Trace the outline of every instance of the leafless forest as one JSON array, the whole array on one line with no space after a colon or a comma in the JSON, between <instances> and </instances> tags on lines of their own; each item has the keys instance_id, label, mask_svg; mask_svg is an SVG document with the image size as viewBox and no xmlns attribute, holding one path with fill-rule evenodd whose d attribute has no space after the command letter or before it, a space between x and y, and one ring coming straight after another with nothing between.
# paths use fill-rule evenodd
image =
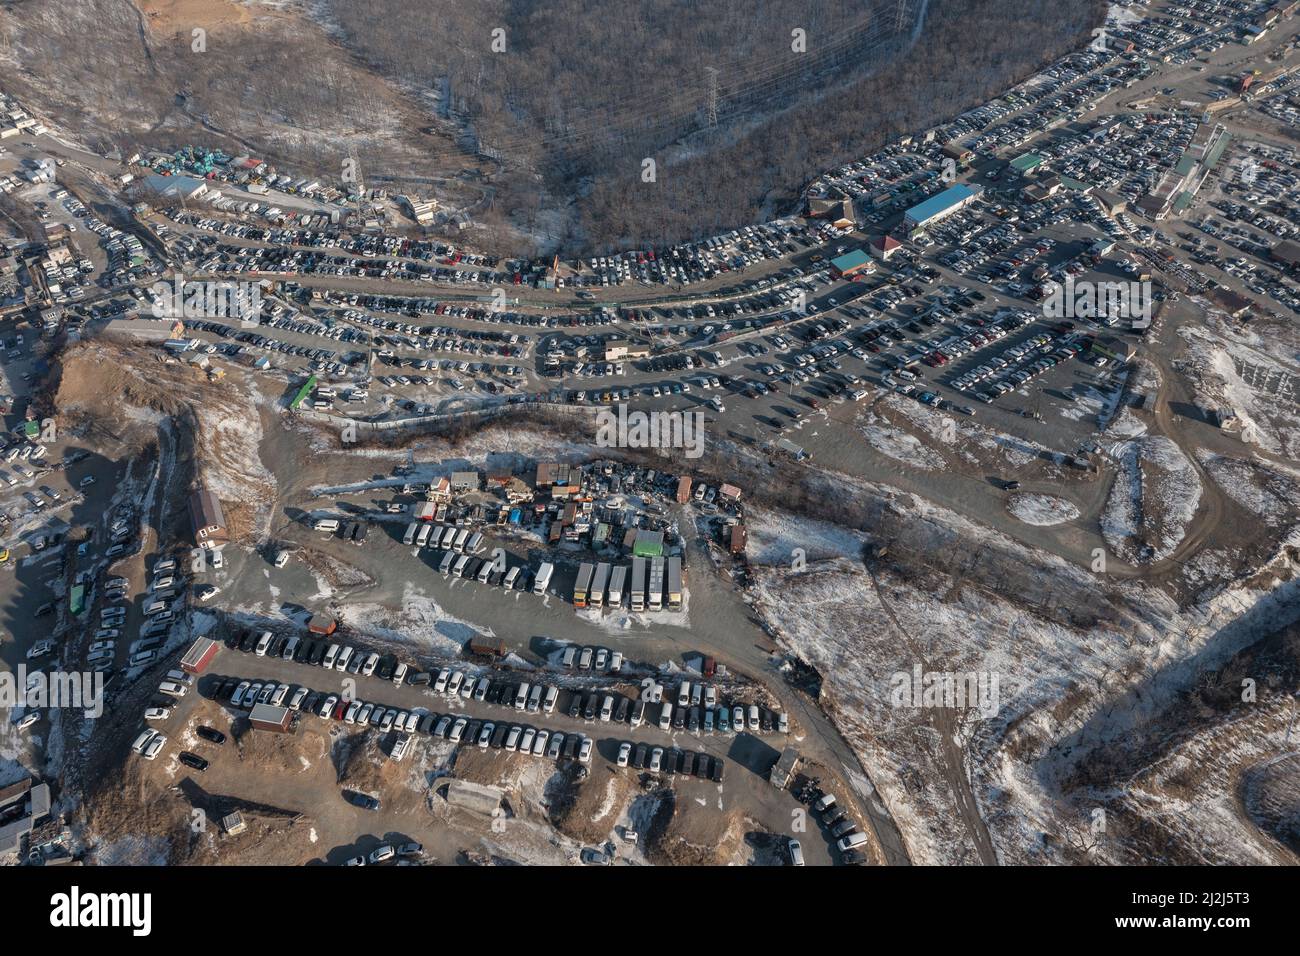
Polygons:
<instances>
[{"instance_id":1,"label":"leafless forest","mask_svg":"<svg viewBox=\"0 0 1300 956\"><path fill-rule=\"evenodd\" d=\"M595 251L696 237L790 209L804 183L819 171L868 151L892 135L947 119L1083 41L1102 14L1101 3L1051 0L783 0L559 0L547 4L477 0L335 0L265 13L211 24L203 53L192 50L190 21L204 10L230 12L227 0L198 0L182 6L189 17L162 17L147 0L13 0L0 5L0 73L5 87L97 147L176 147L193 141L246 151L328 178L351 153L368 182L433 194L487 226L481 236L517 251ZM654 182L642 178L646 158L656 160Z\"/></svg>"}]
</instances>

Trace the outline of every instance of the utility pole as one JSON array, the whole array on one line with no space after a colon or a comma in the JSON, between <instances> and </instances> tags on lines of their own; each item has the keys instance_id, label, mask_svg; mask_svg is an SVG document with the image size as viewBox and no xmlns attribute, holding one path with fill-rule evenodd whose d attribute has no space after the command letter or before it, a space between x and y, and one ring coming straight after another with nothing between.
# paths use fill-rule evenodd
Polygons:
<instances>
[{"instance_id":1,"label":"utility pole","mask_svg":"<svg viewBox=\"0 0 1300 956\"><path fill-rule=\"evenodd\" d=\"M707 84L706 95L706 112L707 120L709 128L716 128L717 124L718 104L718 72L717 68L710 66L705 68Z\"/></svg>"}]
</instances>

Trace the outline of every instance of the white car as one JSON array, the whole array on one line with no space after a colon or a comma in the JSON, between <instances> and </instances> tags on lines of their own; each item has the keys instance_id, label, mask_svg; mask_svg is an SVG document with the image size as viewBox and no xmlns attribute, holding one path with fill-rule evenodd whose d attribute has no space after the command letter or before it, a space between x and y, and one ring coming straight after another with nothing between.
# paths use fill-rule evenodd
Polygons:
<instances>
[{"instance_id":1,"label":"white car","mask_svg":"<svg viewBox=\"0 0 1300 956\"><path fill-rule=\"evenodd\" d=\"M583 737L579 747L578 756L579 761L583 763L590 763L592 750L592 741L590 737L584 736Z\"/></svg>"},{"instance_id":2,"label":"white car","mask_svg":"<svg viewBox=\"0 0 1300 956\"><path fill-rule=\"evenodd\" d=\"M461 717L455 721L448 738L452 743L459 743L468 724L468 719Z\"/></svg>"},{"instance_id":3,"label":"white car","mask_svg":"<svg viewBox=\"0 0 1300 956\"><path fill-rule=\"evenodd\" d=\"M220 593L220 588L214 585L209 584L201 587L198 591L196 596L201 602L206 602Z\"/></svg>"},{"instance_id":4,"label":"white car","mask_svg":"<svg viewBox=\"0 0 1300 956\"><path fill-rule=\"evenodd\" d=\"M629 742L623 742L620 746L617 757L617 765L620 767L627 767L631 753L632 746Z\"/></svg>"},{"instance_id":5,"label":"white car","mask_svg":"<svg viewBox=\"0 0 1300 956\"><path fill-rule=\"evenodd\" d=\"M33 711L26 714L16 724L18 730L24 730L32 726L40 720L40 715L39 711Z\"/></svg>"},{"instance_id":6,"label":"white car","mask_svg":"<svg viewBox=\"0 0 1300 956\"><path fill-rule=\"evenodd\" d=\"M157 707L150 707L145 710L144 714L145 720L164 720L169 716L170 712L167 708Z\"/></svg>"},{"instance_id":7,"label":"white car","mask_svg":"<svg viewBox=\"0 0 1300 956\"><path fill-rule=\"evenodd\" d=\"M184 685L174 681L165 680L159 684L159 691L174 697L181 697L185 696L187 689Z\"/></svg>"}]
</instances>

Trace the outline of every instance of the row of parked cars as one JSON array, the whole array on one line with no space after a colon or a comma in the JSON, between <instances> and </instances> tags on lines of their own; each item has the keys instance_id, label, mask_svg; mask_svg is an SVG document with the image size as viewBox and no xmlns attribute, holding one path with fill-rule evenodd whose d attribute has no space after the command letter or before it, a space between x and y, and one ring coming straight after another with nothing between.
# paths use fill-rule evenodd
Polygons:
<instances>
[{"instance_id":1,"label":"row of parked cars","mask_svg":"<svg viewBox=\"0 0 1300 956\"><path fill-rule=\"evenodd\" d=\"M702 752L698 753L673 747L666 749L662 747L624 741L620 744L616 759L617 766L648 770L654 773L666 773L672 775L690 776L722 783L724 776L724 760Z\"/></svg>"},{"instance_id":2,"label":"row of parked cars","mask_svg":"<svg viewBox=\"0 0 1300 956\"><path fill-rule=\"evenodd\" d=\"M566 734L520 725L510 725L452 714L412 711L310 689L303 686L293 687L285 682L226 679L215 688L214 697L235 707L249 708L262 702L356 726L368 726L398 735L389 754L395 759L403 759L409 751L411 738L418 734L485 749L490 747L552 758L572 757L584 763L591 761L592 739L584 734Z\"/></svg>"}]
</instances>

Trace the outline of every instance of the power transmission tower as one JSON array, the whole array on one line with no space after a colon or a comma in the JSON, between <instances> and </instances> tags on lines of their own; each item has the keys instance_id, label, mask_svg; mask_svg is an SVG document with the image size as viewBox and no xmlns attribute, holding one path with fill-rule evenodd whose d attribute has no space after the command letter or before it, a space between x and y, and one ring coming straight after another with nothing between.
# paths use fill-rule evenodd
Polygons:
<instances>
[{"instance_id":1,"label":"power transmission tower","mask_svg":"<svg viewBox=\"0 0 1300 956\"><path fill-rule=\"evenodd\" d=\"M711 66L705 68L707 81L706 100L706 112L707 120L709 128L716 128L717 124L718 104L718 70Z\"/></svg>"}]
</instances>

